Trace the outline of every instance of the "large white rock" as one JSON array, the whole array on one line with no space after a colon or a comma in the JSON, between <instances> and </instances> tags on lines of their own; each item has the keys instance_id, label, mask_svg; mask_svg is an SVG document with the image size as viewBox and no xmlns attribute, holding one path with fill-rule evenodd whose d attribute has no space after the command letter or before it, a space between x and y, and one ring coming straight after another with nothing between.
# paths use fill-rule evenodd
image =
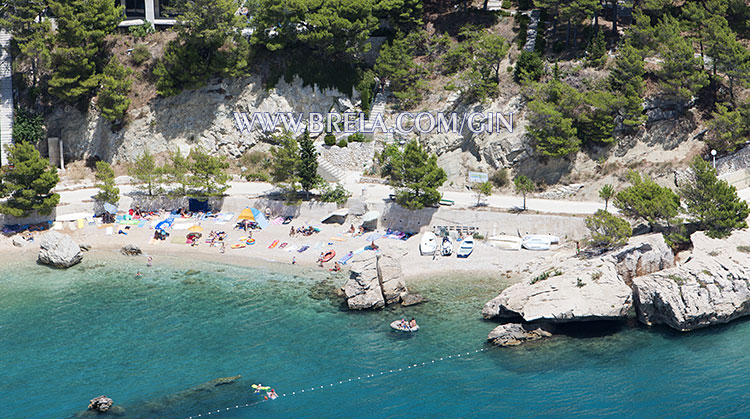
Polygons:
<instances>
[{"instance_id":1,"label":"large white rock","mask_svg":"<svg viewBox=\"0 0 750 419\"><path fill-rule=\"evenodd\" d=\"M620 276L626 283L630 283L633 278L645 275L665 269L674 267L675 258L673 252L664 240L662 234L651 234L649 235L632 237L626 247L614 251L610 256L616 265L617 271Z\"/></svg>"},{"instance_id":2,"label":"large white rock","mask_svg":"<svg viewBox=\"0 0 750 419\"><path fill-rule=\"evenodd\" d=\"M381 308L388 304L400 302L402 296L408 292L404 282L398 256L390 253L381 253L380 258L373 252L366 252L352 263L350 278L342 288L349 308L358 310L367 309Z\"/></svg>"},{"instance_id":3,"label":"large white rock","mask_svg":"<svg viewBox=\"0 0 750 419\"><path fill-rule=\"evenodd\" d=\"M728 238L721 240L708 238L703 232L694 233L691 237L694 247L691 258L681 266L633 279L634 301L639 320L646 325L665 324L677 330L686 331L721 323L725 323L742 316L750 314L750 256L747 252L750 241L750 231L737 231Z\"/></svg>"},{"instance_id":4,"label":"large white rock","mask_svg":"<svg viewBox=\"0 0 750 419\"><path fill-rule=\"evenodd\" d=\"M553 322L623 319L632 305L632 291L618 275L614 263L598 258L590 260L572 258L555 266L549 266L535 273L527 280L507 288L497 297L485 304L481 314L487 319L496 317L507 318L521 318L527 322L542 320Z\"/></svg>"},{"instance_id":5,"label":"large white rock","mask_svg":"<svg viewBox=\"0 0 750 419\"><path fill-rule=\"evenodd\" d=\"M58 268L67 268L81 262L83 257L79 246L68 236L55 231L51 231L41 236L39 240L40 250L38 256L38 262L44 264L51 265Z\"/></svg>"}]
</instances>

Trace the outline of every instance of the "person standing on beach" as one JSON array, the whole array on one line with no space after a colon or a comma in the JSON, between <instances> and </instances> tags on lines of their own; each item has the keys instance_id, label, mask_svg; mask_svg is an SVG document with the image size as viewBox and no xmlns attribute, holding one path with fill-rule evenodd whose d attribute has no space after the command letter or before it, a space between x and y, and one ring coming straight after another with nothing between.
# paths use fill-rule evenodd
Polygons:
<instances>
[{"instance_id":1,"label":"person standing on beach","mask_svg":"<svg viewBox=\"0 0 750 419\"><path fill-rule=\"evenodd\" d=\"M225 252L225 247L226 243L223 241L222 240L221 245L220 251L223 255Z\"/></svg>"},{"instance_id":2,"label":"person standing on beach","mask_svg":"<svg viewBox=\"0 0 750 419\"><path fill-rule=\"evenodd\" d=\"M147 266L150 267L152 266L152 257L150 256L148 256L147 261Z\"/></svg>"},{"instance_id":3,"label":"person standing on beach","mask_svg":"<svg viewBox=\"0 0 750 419\"><path fill-rule=\"evenodd\" d=\"M292 260L292 264L295 265L296 265L296 257L293 257Z\"/></svg>"}]
</instances>

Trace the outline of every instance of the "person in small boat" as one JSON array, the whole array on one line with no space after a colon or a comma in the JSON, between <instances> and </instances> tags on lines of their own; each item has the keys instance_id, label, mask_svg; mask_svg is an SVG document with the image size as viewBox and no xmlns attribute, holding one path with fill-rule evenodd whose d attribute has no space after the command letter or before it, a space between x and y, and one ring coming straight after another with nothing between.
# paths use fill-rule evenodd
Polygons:
<instances>
[{"instance_id":1,"label":"person in small boat","mask_svg":"<svg viewBox=\"0 0 750 419\"><path fill-rule=\"evenodd\" d=\"M405 329L409 326L408 325L406 321L405 318L402 318L399 324L399 328L404 329Z\"/></svg>"},{"instance_id":2,"label":"person in small boat","mask_svg":"<svg viewBox=\"0 0 750 419\"><path fill-rule=\"evenodd\" d=\"M409 323L409 325L408 325L410 329L413 329L417 327L417 324L414 318L412 318Z\"/></svg>"}]
</instances>

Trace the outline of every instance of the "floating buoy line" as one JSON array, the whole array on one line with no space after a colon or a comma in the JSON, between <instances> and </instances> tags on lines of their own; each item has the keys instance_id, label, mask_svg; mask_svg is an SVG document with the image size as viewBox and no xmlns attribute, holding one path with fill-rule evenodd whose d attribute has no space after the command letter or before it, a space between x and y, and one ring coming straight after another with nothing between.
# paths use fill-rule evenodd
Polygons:
<instances>
[{"instance_id":1,"label":"floating buoy line","mask_svg":"<svg viewBox=\"0 0 750 419\"><path fill-rule=\"evenodd\" d=\"M405 367L388 369L375 373L335 381L326 385L315 386L290 392L282 393L278 395L279 399L287 397L297 396L302 394L331 388L335 386L382 376L403 372L425 366L429 366L441 361L445 361L470 356L488 350L488 348L483 348L472 351L459 353L455 355L450 355L419 363L414 363L410 364ZM263 399L251 403L239 404L194 415L188 417L185 419L193 419L207 416L220 414L231 410L245 408L257 405L270 400Z\"/></svg>"}]
</instances>

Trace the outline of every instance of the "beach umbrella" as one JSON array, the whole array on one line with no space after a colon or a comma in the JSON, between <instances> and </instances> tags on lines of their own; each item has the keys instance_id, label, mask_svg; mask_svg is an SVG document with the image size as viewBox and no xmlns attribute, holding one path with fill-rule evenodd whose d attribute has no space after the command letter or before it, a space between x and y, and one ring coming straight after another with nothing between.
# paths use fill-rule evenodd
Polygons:
<instances>
[{"instance_id":1,"label":"beach umbrella","mask_svg":"<svg viewBox=\"0 0 750 419\"><path fill-rule=\"evenodd\" d=\"M171 223L167 220L163 221L162 221L155 226L155 229L158 230L163 230L163 231L167 228L171 226Z\"/></svg>"},{"instance_id":2,"label":"beach umbrella","mask_svg":"<svg viewBox=\"0 0 750 419\"><path fill-rule=\"evenodd\" d=\"M108 203L104 203L104 205L103 206L105 211L110 214L116 214L117 212L117 208L115 205Z\"/></svg>"},{"instance_id":3,"label":"beach umbrella","mask_svg":"<svg viewBox=\"0 0 750 419\"><path fill-rule=\"evenodd\" d=\"M193 232L202 232L203 230L203 228L199 225L192 225L188 230L188 231Z\"/></svg>"},{"instance_id":4,"label":"beach umbrella","mask_svg":"<svg viewBox=\"0 0 750 419\"><path fill-rule=\"evenodd\" d=\"M269 226L269 222L265 215L259 210L255 208L249 208L253 216L255 221L261 229L264 229Z\"/></svg>"}]
</instances>

